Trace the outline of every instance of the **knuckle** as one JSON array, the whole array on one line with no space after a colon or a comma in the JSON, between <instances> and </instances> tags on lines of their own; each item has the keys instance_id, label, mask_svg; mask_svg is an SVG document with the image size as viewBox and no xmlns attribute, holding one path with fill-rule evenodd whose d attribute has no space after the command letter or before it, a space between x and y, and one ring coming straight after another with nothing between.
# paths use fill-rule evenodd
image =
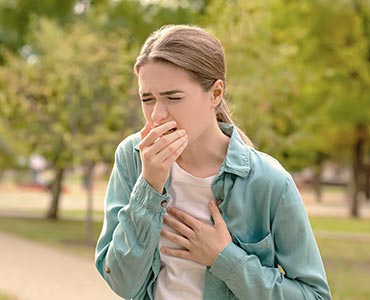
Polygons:
<instances>
[{"instance_id":1,"label":"knuckle","mask_svg":"<svg viewBox=\"0 0 370 300\"><path fill-rule=\"evenodd\" d=\"M199 235L200 237L203 231L203 228L198 226L197 226L193 228L194 235L195 237L193 238L197 238Z\"/></svg>"},{"instance_id":2,"label":"knuckle","mask_svg":"<svg viewBox=\"0 0 370 300\"><path fill-rule=\"evenodd\" d=\"M194 245L190 243L189 247L188 248L189 253L194 255L197 249L197 247L194 247Z\"/></svg>"},{"instance_id":3,"label":"knuckle","mask_svg":"<svg viewBox=\"0 0 370 300\"><path fill-rule=\"evenodd\" d=\"M150 157L150 153L147 152L149 151L142 151L142 155L143 159L148 160Z\"/></svg>"},{"instance_id":4,"label":"knuckle","mask_svg":"<svg viewBox=\"0 0 370 300\"><path fill-rule=\"evenodd\" d=\"M173 152L177 149L173 143L169 145L168 146L168 150L171 152Z\"/></svg>"},{"instance_id":5,"label":"knuckle","mask_svg":"<svg viewBox=\"0 0 370 300\"><path fill-rule=\"evenodd\" d=\"M179 223L177 222L176 221L173 225L173 227L176 231L180 232L178 231L181 231L181 227Z\"/></svg>"},{"instance_id":6,"label":"knuckle","mask_svg":"<svg viewBox=\"0 0 370 300\"><path fill-rule=\"evenodd\" d=\"M159 138L160 134L159 128L156 128L149 133L149 134L153 136L155 138Z\"/></svg>"},{"instance_id":7,"label":"knuckle","mask_svg":"<svg viewBox=\"0 0 370 300\"><path fill-rule=\"evenodd\" d=\"M181 238L177 235L174 235L173 237L173 241L177 244L179 244L181 242Z\"/></svg>"},{"instance_id":8,"label":"knuckle","mask_svg":"<svg viewBox=\"0 0 370 300\"><path fill-rule=\"evenodd\" d=\"M191 240L195 240L196 236L195 232L194 231L190 231L192 232L190 233L188 238Z\"/></svg>"}]
</instances>

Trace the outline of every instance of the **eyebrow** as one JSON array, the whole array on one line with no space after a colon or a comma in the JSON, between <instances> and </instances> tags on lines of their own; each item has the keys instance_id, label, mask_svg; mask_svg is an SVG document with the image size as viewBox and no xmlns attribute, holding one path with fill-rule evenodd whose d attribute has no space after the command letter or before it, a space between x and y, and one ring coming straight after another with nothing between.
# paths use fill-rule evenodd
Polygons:
<instances>
[{"instance_id":1,"label":"eyebrow","mask_svg":"<svg viewBox=\"0 0 370 300\"><path fill-rule=\"evenodd\" d=\"M166 96L175 94L180 93L185 93L181 90L170 90L168 91L160 92L159 94L163 96ZM141 93L142 98L143 97L152 96L152 93Z\"/></svg>"}]
</instances>

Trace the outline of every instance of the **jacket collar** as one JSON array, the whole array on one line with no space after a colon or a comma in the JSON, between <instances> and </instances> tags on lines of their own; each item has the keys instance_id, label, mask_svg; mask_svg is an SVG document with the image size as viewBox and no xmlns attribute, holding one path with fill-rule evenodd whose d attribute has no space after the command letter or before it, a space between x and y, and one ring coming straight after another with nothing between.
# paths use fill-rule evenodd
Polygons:
<instances>
[{"instance_id":1,"label":"jacket collar","mask_svg":"<svg viewBox=\"0 0 370 300\"><path fill-rule=\"evenodd\" d=\"M250 148L244 143L239 134L236 126L232 124L224 123L219 123L220 128L224 133L230 137L226 158L225 159L221 166L219 173L224 172L231 173L241 177L246 177L250 170Z\"/></svg>"},{"instance_id":2,"label":"jacket collar","mask_svg":"<svg viewBox=\"0 0 370 300\"><path fill-rule=\"evenodd\" d=\"M250 170L250 148L244 143L239 134L236 126L232 124L219 122L220 129L224 132L223 133L230 137L230 139L227 151L226 157L219 170L219 175L224 172L231 173L241 177L246 177ZM135 144L135 149L139 151L139 147L140 139L136 145Z\"/></svg>"}]
</instances>

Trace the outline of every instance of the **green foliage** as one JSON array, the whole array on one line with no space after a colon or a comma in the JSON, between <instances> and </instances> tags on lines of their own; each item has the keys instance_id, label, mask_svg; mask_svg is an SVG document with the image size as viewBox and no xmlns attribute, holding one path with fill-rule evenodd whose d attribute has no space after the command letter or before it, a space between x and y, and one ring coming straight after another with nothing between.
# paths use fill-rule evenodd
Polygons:
<instances>
[{"instance_id":1,"label":"green foliage","mask_svg":"<svg viewBox=\"0 0 370 300\"><path fill-rule=\"evenodd\" d=\"M370 21L370 4L365 1L338 1L334 2L320 1L300 1L270 0L265 2L253 1L215 1L208 9L211 30L219 36L225 47L228 64L228 92L238 123L248 133L259 148L272 154L283 161L289 168L299 168L313 163L317 152L329 154L337 159L347 158L353 139L354 127L360 122L370 125L370 55L370 37L365 25Z\"/></svg>"},{"instance_id":2,"label":"green foliage","mask_svg":"<svg viewBox=\"0 0 370 300\"><path fill-rule=\"evenodd\" d=\"M60 27L54 22L47 19L34 20L32 33L29 38L29 44L22 48L22 58L8 53L5 66L0 68L0 85L3 92L2 103L2 112L22 140L26 141L32 151L42 154L54 165L65 167L75 162L100 161L112 156L114 149L122 138L132 131L138 121L137 110L137 101L132 101L130 88L133 78L131 67L133 62L132 57L126 45L124 32L115 32L109 35L91 30L86 24L79 22L67 27Z\"/></svg>"},{"instance_id":3,"label":"green foliage","mask_svg":"<svg viewBox=\"0 0 370 300\"><path fill-rule=\"evenodd\" d=\"M124 28L128 31L128 40L130 45L141 45L149 34L160 27L166 24L180 24L193 23L198 17L205 4L201 0L193 1L182 1L188 5L182 6L174 0L171 6L169 1L149 1L144 6L141 1L125 0L117 1L94 1L91 9L86 16L88 20L103 30L109 32Z\"/></svg>"},{"instance_id":4,"label":"green foliage","mask_svg":"<svg viewBox=\"0 0 370 300\"><path fill-rule=\"evenodd\" d=\"M25 0L14 0L10 1L4 0L0 0L0 45L2 44L16 52L24 43L25 36L28 34L30 19L34 17L38 18L46 16L54 19L63 24L67 22L73 15L73 7L76 1L74 0L53 1L49 0L37 0L37 2Z\"/></svg>"},{"instance_id":5,"label":"green foliage","mask_svg":"<svg viewBox=\"0 0 370 300\"><path fill-rule=\"evenodd\" d=\"M15 141L11 138L10 134L10 130L4 126L3 122L0 121L0 171L14 166L16 165L17 156L19 155L19 152L15 144Z\"/></svg>"}]
</instances>

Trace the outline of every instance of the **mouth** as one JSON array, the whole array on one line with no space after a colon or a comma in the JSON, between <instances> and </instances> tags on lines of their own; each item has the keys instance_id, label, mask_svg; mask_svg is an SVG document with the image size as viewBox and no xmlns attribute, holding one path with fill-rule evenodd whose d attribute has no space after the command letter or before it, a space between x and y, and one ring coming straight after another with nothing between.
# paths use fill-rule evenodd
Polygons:
<instances>
[{"instance_id":1,"label":"mouth","mask_svg":"<svg viewBox=\"0 0 370 300\"><path fill-rule=\"evenodd\" d=\"M173 128L169 130L164 133L163 135L167 135L172 133L176 131L177 129L178 128Z\"/></svg>"}]
</instances>

